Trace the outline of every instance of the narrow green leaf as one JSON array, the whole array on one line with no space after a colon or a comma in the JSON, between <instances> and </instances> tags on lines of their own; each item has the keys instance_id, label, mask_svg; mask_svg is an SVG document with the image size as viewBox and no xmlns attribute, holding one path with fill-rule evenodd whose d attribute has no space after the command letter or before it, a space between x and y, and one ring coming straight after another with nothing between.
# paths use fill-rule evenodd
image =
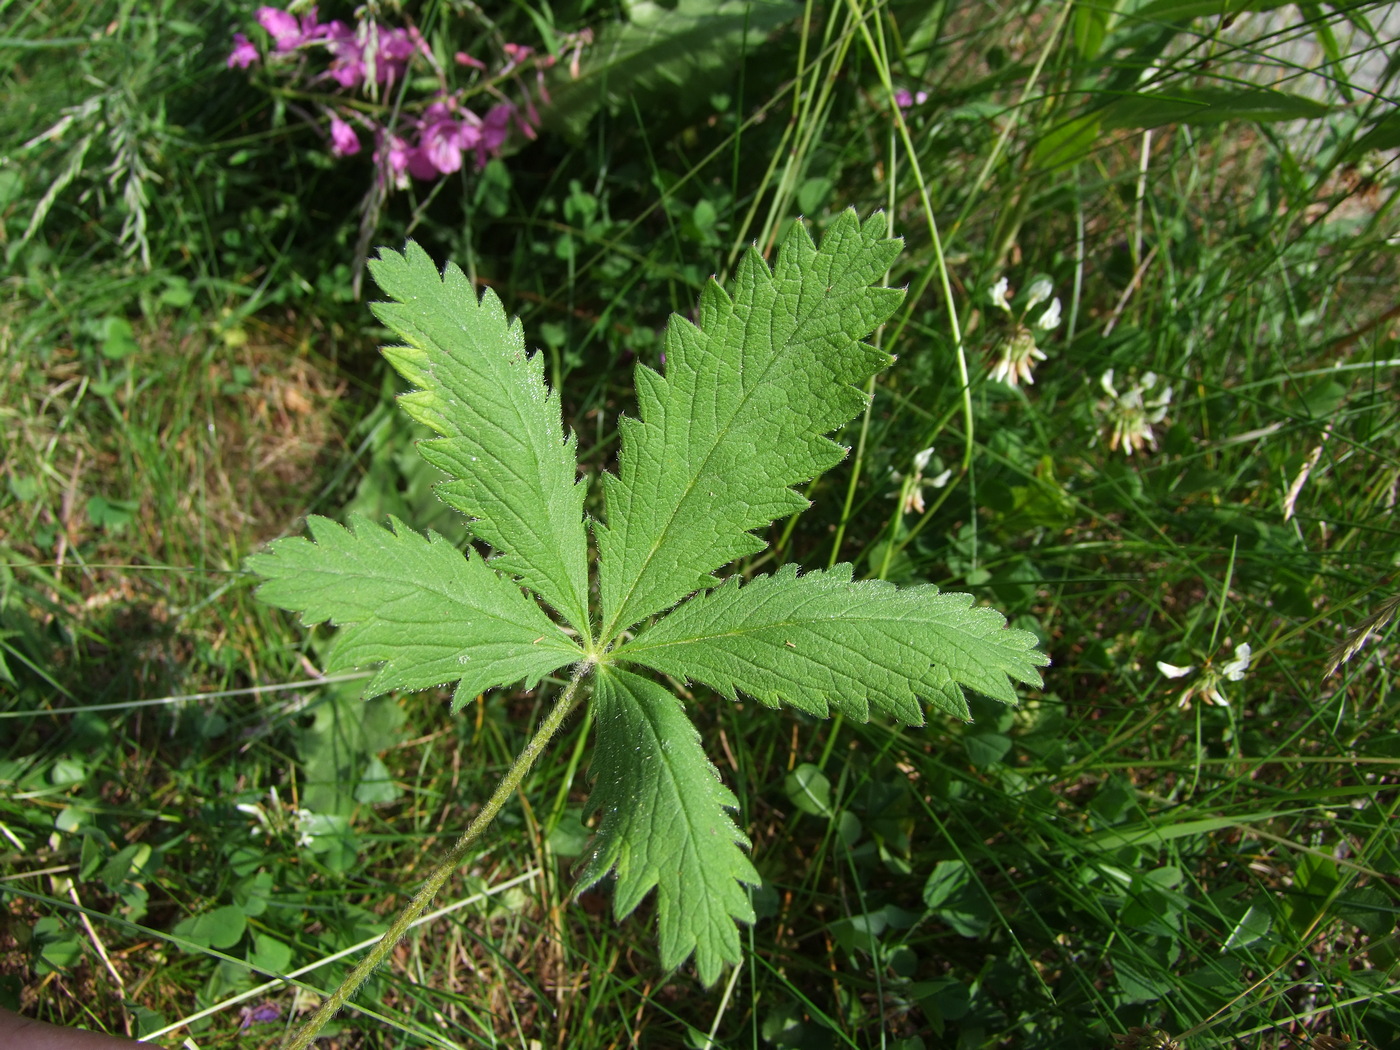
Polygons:
<instances>
[{"instance_id":1,"label":"narrow green leaf","mask_svg":"<svg viewBox=\"0 0 1400 1050\"><path fill-rule=\"evenodd\" d=\"M1101 130L1101 112L1096 111L1074 117L1052 128L1037 141L1031 152L1030 163L1033 170L1046 171L1077 163L1090 155L1097 146Z\"/></svg>"},{"instance_id":2,"label":"narrow green leaf","mask_svg":"<svg viewBox=\"0 0 1400 1050\"><path fill-rule=\"evenodd\" d=\"M1400 146L1400 111L1388 109L1361 135L1341 153L1340 162L1356 162L1372 151L1382 151L1395 149Z\"/></svg>"},{"instance_id":3,"label":"narrow green leaf","mask_svg":"<svg viewBox=\"0 0 1400 1050\"><path fill-rule=\"evenodd\" d=\"M654 886L656 891L662 965L677 968L694 952L700 980L713 985L724 964L740 961L740 945L736 921L754 922L754 914L744 884L758 885L761 880L741 847L750 844L728 813L738 804L702 751L698 734L676 698L656 683L605 665L599 666L594 695L596 738L590 774L595 783L588 810L601 814L593 849L578 883L580 893L615 869L614 913L619 920L631 913Z\"/></svg>"},{"instance_id":4,"label":"narrow green leaf","mask_svg":"<svg viewBox=\"0 0 1400 1050\"><path fill-rule=\"evenodd\" d=\"M738 690L771 707L786 703L816 716L826 716L831 706L860 721L868 720L871 710L911 725L924 722L920 696L959 718L969 718L962 688L970 688L1008 704L1017 700L1009 678L1039 686L1037 667L1048 663L1030 632L1006 629L1005 619L995 610L974 606L970 595L939 592L933 585L899 589L885 581L853 581L850 564L798 576L795 565L784 566L774 577L760 576L742 587L734 577L713 592L697 596L614 652L616 659L636 661L674 677L698 680L733 700Z\"/></svg>"},{"instance_id":5,"label":"narrow green leaf","mask_svg":"<svg viewBox=\"0 0 1400 1050\"><path fill-rule=\"evenodd\" d=\"M530 687L544 674L580 658L581 649L508 579L499 575L471 549L465 556L436 534L422 536L392 517L393 532L354 515L349 530L322 516L309 517L307 526L315 542L297 536L273 542L266 552L248 558L248 568L266 578L257 593L263 601L300 613L307 625L328 621L341 627L332 644L326 670L336 672L383 664L365 691L368 698L395 689L417 690L459 681L453 700L454 712L480 691L524 679Z\"/></svg>"},{"instance_id":6,"label":"narrow green leaf","mask_svg":"<svg viewBox=\"0 0 1400 1050\"><path fill-rule=\"evenodd\" d=\"M625 6L629 21L603 26L594 45L586 50L577 76L562 70L549 85L551 104L545 112L545 124L577 139L582 138L592 117L603 107L616 111L636 98L675 103L684 108L731 83L737 63L763 43L767 35L802 12L791 0L682 0L665 4L647 0L633 0Z\"/></svg>"},{"instance_id":7,"label":"narrow green leaf","mask_svg":"<svg viewBox=\"0 0 1400 1050\"><path fill-rule=\"evenodd\" d=\"M405 412L443 437L419 444L424 458L454 479L436 486L442 500L471 518L474 533L501 553L492 567L517 576L582 633L587 633L587 544L583 516L584 486L577 477L576 438L563 433L559 397L544 384L542 355L527 355L520 321L509 320L497 296L488 288L479 299L461 269L449 264L440 277L434 263L420 247L410 241L403 254L385 249L368 265L379 286L395 301L372 304L375 315L410 345L383 349L387 361L419 389L398 399Z\"/></svg>"},{"instance_id":8,"label":"narrow green leaf","mask_svg":"<svg viewBox=\"0 0 1400 1050\"><path fill-rule=\"evenodd\" d=\"M1250 905L1232 929L1221 949L1222 952L1246 946L1255 942L1267 935L1272 925L1272 916L1267 907L1256 904Z\"/></svg>"},{"instance_id":9,"label":"narrow green leaf","mask_svg":"<svg viewBox=\"0 0 1400 1050\"><path fill-rule=\"evenodd\" d=\"M1149 0L1149 2L1132 10L1133 21L1168 23L1185 23L1197 18L1209 18L1213 19L1232 18L1246 11L1260 12L1272 10L1286 5L1284 0Z\"/></svg>"},{"instance_id":10,"label":"narrow green leaf","mask_svg":"<svg viewBox=\"0 0 1400 1050\"><path fill-rule=\"evenodd\" d=\"M822 436L854 417L867 404L862 385L892 359L860 340L890 316L904 297L901 289L874 287L897 255L901 242L886 237L886 218L878 213L862 225L851 210L834 220L818 249L800 223L795 223L781 248L773 272L754 250L745 256L736 275L732 297L712 281L701 296L699 327L673 316L666 334L666 376L639 365L635 373L641 419L622 419L618 476L604 476L608 526L595 528L599 549L604 641L696 590L716 584L710 573L734 558L761 550L765 544L749 532L808 505L792 488L837 464L847 450Z\"/></svg>"},{"instance_id":11,"label":"narrow green leaf","mask_svg":"<svg viewBox=\"0 0 1400 1050\"><path fill-rule=\"evenodd\" d=\"M1196 87L1169 89L1158 92L1133 94L1115 101L1100 111L1104 129L1149 129L1168 124L1207 125L1233 120L1265 122L1317 118L1332 112L1330 106L1305 97L1265 88Z\"/></svg>"},{"instance_id":12,"label":"narrow green leaf","mask_svg":"<svg viewBox=\"0 0 1400 1050\"><path fill-rule=\"evenodd\" d=\"M1075 5L1071 23L1072 35L1076 49L1084 59L1091 60L1097 57L1109 27L1117 19L1116 2L1115 1L1087 4L1079 3Z\"/></svg>"}]
</instances>

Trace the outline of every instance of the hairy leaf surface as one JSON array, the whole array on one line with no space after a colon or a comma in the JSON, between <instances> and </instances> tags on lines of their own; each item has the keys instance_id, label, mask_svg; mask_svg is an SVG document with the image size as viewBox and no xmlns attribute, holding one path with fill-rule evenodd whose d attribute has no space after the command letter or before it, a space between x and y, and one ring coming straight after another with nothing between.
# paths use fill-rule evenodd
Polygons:
<instances>
[{"instance_id":1,"label":"hairy leaf surface","mask_svg":"<svg viewBox=\"0 0 1400 1050\"><path fill-rule=\"evenodd\" d=\"M614 910L619 920L632 912L652 888L656 888L662 965L677 968L694 952L699 977L707 986L716 980L723 965L740 961L740 945L735 921L754 922L754 914L744 884L757 885L762 881L741 848L750 844L728 813L739 805L704 754L698 734L676 697L654 682L614 667L599 667L594 694L596 738L590 772L595 784L588 809L602 814L593 851L579 880L581 892L615 869Z\"/></svg>"},{"instance_id":2,"label":"hairy leaf surface","mask_svg":"<svg viewBox=\"0 0 1400 1050\"><path fill-rule=\"evenodd\" d=\"M872 710L911 725L923 723L922 696L955 717L969 718L963 686L1010 704L1017 700L1009 679L1040 685L1037 667L1046 663L1031 632L1007 629L1004 617L992 609L973 606L971 595L942 592L930 585L900 589L884 581L853 581L850 564L798 576L796 566L787 564L773 576L761 576L740 587L737 578L688 601L613 653L620 660L633 660L677 678L698 680L733 700L738 690L771 707L784 703L825 718L831 706L858 720L867 721Z\"/></svg>"},{"instance_id":3,"label":"hairy leaf surface","mask_svg":"<svg viewBox=\"0 0 1400 1050\"><path fill-rule=\"evenodd\" d=\"M481 691L525 679L532 686L540 677L583 656L578 646L508 579L499 575L470 549L465 556L435 533L425 538L393 517L393 532L355 515L349 530L324 517L311 516L307 524L315 542L297 536L273 542L266 553L249 557L248 566L266 579L257 592L262 600L299 613L308 625L329 621L338 626L326 670L336 672L383 664L365 691L369 697L395 689L418 690L460 680L452 704L455 711Z\"/></svg>"},{"instance_id":4,"label":"hairy leaf surface","mask_svg":"<svg viewBox=\"0 0 1400 1050\"><path fill-rule=\"evenodd\" d=\"M860 340L891 315L904 296L901 289L874 287L897 255L901 243L885 236L886 220L879 213L861 225L851 211L832 222L818 249L801 223L792 225L772 272L756 251L747 252L735 277L733 297L712 280L702 294L698 327L674 315L667 330L665 377L642 365L635 370L640 419L622 419L618 476L604 475L608 525L596 528L599 553L604 640L715 581L710 573L735 558L761 550L766 544L749 532L808 505L792 488L837 464L847 450L823 436L861 412L867 401L861 386L892 359Z\"/></svg>"},{"instance_id":5,"label":"hairy leaf surface","mask_svg":"<svg viewBox=\"0 0 1400 1050\"><path fill-rule=\"evenodd\" d=\"M674 317L667 332L665 374L637 367L638 418L622 420L618 474L603 476L607 525L597 523L599 608L590 617L586 535L574 437L564 435L558 395L545 387L542 357L526 355L522 332L490 290L479 297L456 266L441 272L418 246L381 253L370 269L391 300L373 308L407 343L383 352L416 389L399 400L409 414L441 435L419 446L427 460L450 476L437 489L447 503L470 517L473 534L499 552L492 560L391 520L391 530L352 515L350 529L313 516L308 539L280 539L247 564L264 578L260 598L339 628L327 665L331 671L379 664L369 694L457 682L453 710L484 689L538 679L567 664L581 664L568 695L592 668L595 740L590 811L600 816L580 888L615 874L615 913L624 918L655 888L662 965L676 968L692 956L706 985L741 956L738 923L754 921L746 887L760 882L732 813L738 804L709 761L680 701L659 683L633 672L642 668L823 717L833 708L864 721L874 713L917 725L927 703L966 719L965 689L1014 703L1013 681L1040 684L1034 638L963 595L853 579L850 565L801 575L790 565L768 577L718 584L714 570L765 545L753 532L807 505L793 488L835 465L847 451L827 436L866 407L865 383L891 359L862 340L896 309L904 292L878 286L899 249L880 214L862 223L850 211L833 220L819 246L795 223L771 268L753 251L744 258L728 291L712 281L701 296L698 325ZM550 605L573 630L554 622L533 596ZM633 638L624 632L668 609Z\"/></svg>"},{"instance_id":6,"label":"hairy leaf surface","mask_svg":"<svg viewBox=\"0 0 1400 1050\"><path fill-rule=\"evenodd\" d=\"M432 259L412 241L402 254L384 248L368 267L382 290L395 301L373 303L374 313L410 345L382 350L393 367L419 389L398 398L407 413L443 437L419 444L423 456L453 479L436 486L441 499L471 518L474 533L501 553L492 566L517 576L582 632L587 631L587 544L583 515L584 485L577 480L576 437L564 437L558 394L545 388L542 355L527 355L520 321L508 319L497 295L488 288L479 299L461 269L449 264L440 277Z\"/></svg>"}]
</instances>

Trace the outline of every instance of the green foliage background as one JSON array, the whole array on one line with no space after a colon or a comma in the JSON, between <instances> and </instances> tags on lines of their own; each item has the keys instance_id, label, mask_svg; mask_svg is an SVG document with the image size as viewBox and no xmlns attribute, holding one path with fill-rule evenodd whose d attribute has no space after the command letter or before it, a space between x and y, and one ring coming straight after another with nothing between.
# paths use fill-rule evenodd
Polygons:
<instances>
[{"instance_id":1,"label":"green foliage background","mask_svg":"<svg viewBox=\"0 0 1400 1050\"><path fill-rule=\"evenodd\" d=\"M916 729L768 711L697 691L686 703L736 799L762 877L745 965L713 993L658 968L647 907L617 928L602 894L567 898L584 840L588 718L571 725L434 919L370 985L336 1045L1105 1046L1137 1026L1167 1030L1185 1046L1316 1046L1318 1036L1399 1042L1394 651L1396 429L1394 25L1385 6L1111 5L578 3L490 10L501 37L538 45L549 30L595 29L577 86L562 69L542 137L486 167L391 198L372 230L375 244L417 239L519 313L590 472L612 464L636 361L660 368L660 326L802 213L818 234L841 209L888 210L907 246L889 281L910 291L879 343L900 362L875 385L873 409L840 435L853 454L806 491L814 509L775 528L744 576L852 561L859 576L969 590L1039 635L1054 659L1044 691ZM252 7L173 1L5 8L0 223L6 255L0 501L0 896L5 902L0 1000L51 1020L202 1045L275 1045L303 1003L257 972L307 968L370 937L486 794L538 715L535 693L496 691L449 719L447 692L358 700L364 681L316 679L328 639L252 602L241 559L313 513L400 517L461 540L412 444L425 433L399 418L363 302L355 300L368 166L329 160L318 137L223 59ZM1020 294L1043 274L1065 306L1030 387L987 377L1012 322L988 298L1001 275ZM1111 367L1121 389L1152 371L1175 391L1152 450L1110 452L1102 433L1100 376ZM426 33L475 54L492 38L468 6L444 1L406 7ZM1177 700L1248 643L1254 659L1243 680L1218 683L1227 706ZM1371 615L1371 641L1324 679L1330 652ZM931 458L922 511L900 512L918 451ZM269 1003L282 1013L239 1034L241 1008ZM339 962L296 977L314 990L333 985ZM1155 662L1196 667L1191 679L1166 680Z\"/></svg>"}]
</instances>

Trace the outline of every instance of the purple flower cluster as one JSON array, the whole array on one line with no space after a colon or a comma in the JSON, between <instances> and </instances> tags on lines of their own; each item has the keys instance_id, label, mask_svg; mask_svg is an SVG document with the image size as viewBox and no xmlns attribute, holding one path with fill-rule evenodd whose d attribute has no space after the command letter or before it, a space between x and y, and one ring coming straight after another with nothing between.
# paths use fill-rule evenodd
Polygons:
<instances>
[{"instance_id":1,"label":"purple flower cluster","mask_svg":"<svg viewBox=\"0 0 1400 1050\"><path fill-rule=\"evenodd\" d=\"M370 75L379 84L391 84L404 72L415 53L427 54L426 46L416 28L386 28L370 20L362 22L357 31L338 19L319 24L315 6L299 17L287 11L265 6L258 9L256 17L271 38L277 52L291 52L310 45L323 45L333 57L326 75L345 90L357 89ZM243 33L235 33L235 46L226 63L230 67L247 68L260 57L256 48Z\"/></svg>"},{"instance_id":2,"label":"purple flower cluster","mask_svg":"<svg viewBox=\"0 0 1400 1050\"><path fill-rule=\"evenodd\" d=\"M360 126L375 142L373 161L381 177L402 188L411 177L427 181L463 169L464 156L471 155L478 168L501 152L513 129L533 139L540 120L530 93L519 80L522 70L535 69L539 99L548 102L543 80L544 70L556 62L556 55L537 55L526 45L506 44L496 70L489 71L487 64L458 51L455 64L491 78L491 87L454 90L416 27L394 28L364 18L354 28L339 20L319 23L315 6L300 15L264 5L255 16L272 44L266 60L291 78L302 80L302 88L333 83L330 93L365 91L370 101L331 98L320 106L328 120L328 148L335 156L346 157L361 152ZM420 59L437 73L438 89L424 100L402 99L391 124L378 121L378 89L401 83L414 59ZM264 58L257 45L242 33L235 33L227 67L247 69ZM301 56L318 48L330 58L323 72L311 75L305 63L287 64L293 54ZM522 103L511 102L495 85L509 77L519 86ZM576 69L578 51L592 39L587 31L565 40L574 53L570 69ZM488 94L493 103L481 114L467 104L468 94Z\"/></svg>"}]
</instances>

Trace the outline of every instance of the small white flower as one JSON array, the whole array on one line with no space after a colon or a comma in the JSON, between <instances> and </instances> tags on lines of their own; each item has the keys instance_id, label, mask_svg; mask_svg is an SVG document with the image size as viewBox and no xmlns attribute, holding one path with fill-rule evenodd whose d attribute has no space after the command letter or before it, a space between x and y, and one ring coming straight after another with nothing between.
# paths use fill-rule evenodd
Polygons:
<instances>
[{"instance_id":1,"label":"small white flower","mask_svg":"<svg viewBox=\"0 0 1400 1050\"><path fill-rule=\"evenodd\" d=\"M1189 683L1179 696L1177 703L1180 708L1188 708L1193 698L1198 697L1216 706L1228 706L1228 701L1219 688L1222 681L1238 682L1243 679L1250 665L1252 655L1249 643L1242 643L1235 648L1235 656L1216 671L1208 660L1197 677ZM1181 667L1162 661L1157 661L1157 669L1167 679L1179 679L1195 673L1195 665Z\"/></svg>"},{"instance_id":2,"label":"small white flower","mask_svg":"<svg viewBox=\"0 0 1400 1050\"><path fill-rule=\"evenodd\" d=\"M1011 313L1011 308L1007 298L1009 287L1009 282L1007 278L1002 276L993 287L990 294L992 303L1007 313Z\"/></svg>"},{"instance_id":3,"label":"small white flower","mask_svg":"<svg viewBox=\"0 0 1400 1050\"><path fill-rule=\"evenodd\" d=\"M1027 300L1025 308L1027 312L1035 306L1051 297L1053 290L1053 285L1048 277L1040 277L1035 280L1027 291Z\"/></svg>"},{"instance_id":4,"label":"small white flower","mask_svg":"<svg viewBox=\"0 0 1400 1050\"><path fill-rule=\"evenodd\" d=\"M934 454L934 449L930 447L915 454L913 458L914 471L910 476L903 478L899 495L901 502L901 513L923 513L926 508L924 497L924 486L935 488L945 487L952 475L952 471L947 468L931 479L925 479L923 474Z\"/></svg>"},{"instance_id":5,"label":"small white flower","mask_svg":"<svg viewBox=\"0 0 1400 1050\"><path fill-rule=\"evenodd\" d=\"M1157 447L1153 426L1164 421L1172 396L1172 388L1168 386L1155 396L1148 396L1157 385L1158 379L1155 373L1149 372L1122 393L1117 390L1114 381L1114 369L1110 368L1101 376L1100 385L1108 397L1095 404L1095 411L1107 436L1110 451L1116 451L1121 444L1126 454L1131 455L1139 448Z\"/></svg>"},{"instance_id":6,"label":"small white flower","mask_svg":"<svg viewBox=\"0 0 1400 1050\"><path fill-rule=\"evenodd\" d=\"M254 819L254 831L259 831L266 837L271 837L274 831L267 814L261 805L256 803L238 803L235 808Z\"/></svg>"},{"instance_id":7,"label":"small white flower","mask_svg":"<svg viewBox=\"0 0 1400 1050\"><path fill-rule=\"evenodd\" d=\"M1252 649L1248 643L1243 643L1236 647L1236 656L1222 667L1221 672L1225 678L1231 681L1239 681L1243 679L1250 665L1252 657Z\"/></svg>"},{"instance_id":8,"label":"small white flower","mask_svg":"<svg viewBox=\"0 0 1400 1050\"><path fill-rule=\"evenodd\" d=\"M1032 373L1036 362L1046 360L1046 354L1037 346L1033 333L1028 329L1018 326L1017 330L998 345L998 356L991 370L990 377L993 381L1003 382L1014 387L1021 381L1033 386L1034 382Z\"/></svg>"},{"instance_id":9,"label":"small white flower","mask_svg":"<svg viewBox=\"0 0 1400 1050\"><path fill-rule=\"evenodd\" d=\"M296 821L298 833L297 846L303 848L309 848L314 842L312 831L316 820L315 815L311 810L299 807L296 811Z\"/></svg>"},{"instance_id":10,"label":"small white flower","mask_svg":"<svg viewBox=\"0 0 1400 1050\"><path fill-rule=\"evenodd\" d=\"M1034 327L1044 331L1049 331L1058 326L1061 320L1061 300L1057 297L1052 300L1050 305L1034 323Z\"/></svg>"}]
</instances>

